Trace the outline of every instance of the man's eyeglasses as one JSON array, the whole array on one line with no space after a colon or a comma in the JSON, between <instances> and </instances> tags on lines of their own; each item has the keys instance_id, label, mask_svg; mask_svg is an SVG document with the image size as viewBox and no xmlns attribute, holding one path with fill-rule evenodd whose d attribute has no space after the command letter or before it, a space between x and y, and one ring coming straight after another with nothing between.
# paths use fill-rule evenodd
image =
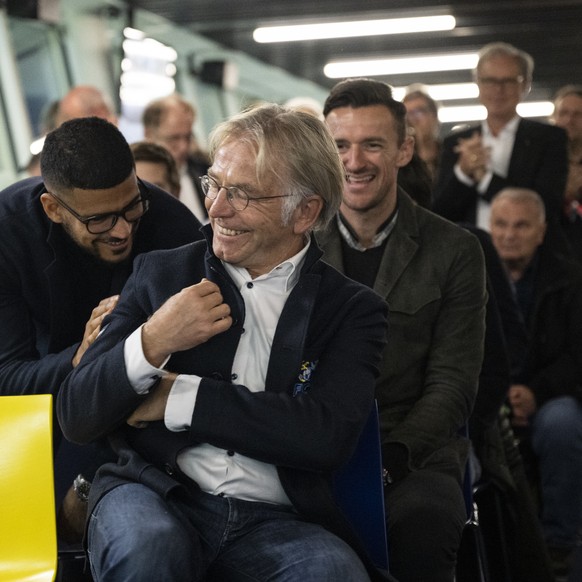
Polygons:
<instances>
[{"instance_id":1,"label":"man's eyeglasses","mask_svg":"<svg viewBox=\"0 0 582 582\"><path fill-rule=\"evenodd\" d=\"M281 195L254 197L249 196L244 190L236 186L228 187L218 184L215 179L207 175L205 175L200 178L203 192L206 197L211 200L215 200L218 196L220 190L224 189L226 193L226 199L233 209L237 211L242 211L246 209L250 201L264 200L288 197L292 195Z\"/></svg>"},{"instance_id":2,"label":"man's eyeglasses","mask_svg":"<svg viewBox=\"0 0 582 582\"><path fill-rule=\"evenodd\" d=\"M113 229L121 216L127 222L131 224L138 222L148 210L149 206L149 199L141 195L121 210L122 211L94 215L86 217L80 215L55 194L47 192L54 198L58 204L64 208L78 220L84 224L90 234L103 234Z\"/></svg>"},{"instance_id":3,"label":"man's eyeglasses","mask_svg":"<svg viewBox=\"0 0 582 582\"><path fill-rule=\"evenodd\" d=\"M524 77L520 75L516 77L498 78L492 77L478 77L478 84L483 86L487 88L498 87L505 89L506 88L512 88L516 87L524 82Z\"/></svg>"}]
</instances>

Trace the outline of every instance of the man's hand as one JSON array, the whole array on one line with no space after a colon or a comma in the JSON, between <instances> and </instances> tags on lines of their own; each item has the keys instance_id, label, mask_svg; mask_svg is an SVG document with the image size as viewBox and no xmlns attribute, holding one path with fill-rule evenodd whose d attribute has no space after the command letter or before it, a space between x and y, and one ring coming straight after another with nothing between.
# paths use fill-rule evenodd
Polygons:
<instances>
[{"instance_id":1,"label":"man's hand","mask_svg":"<svg viewBox=\"0 0 582 582\"><path fill-rule=\"evenodd\" d=\"M83 339L73 358L72 362L73 368L78 365L83 355L99 334L103 320L115 307L119 299L119 295L115 295L101 300L97 307L93 309L90 318L86 324Z\"/></svg>"},{"instance_id":2,"label":"man's hand","mask_svg":"<svg viewBox=\"0 0 582 582\"><path fill-rule=\"evenodd\" d=\"M459 154L458 163L461 170L464 174L472 178L475 182L479 182L483 177L487 171L490 155L489 148L484 147L481 136L476 130L469 138L463 139L459 139L454 151Z\"/></svg>"},{"instance_id":3,"label":"man's hand","mask_svg":"<svg viewBox=\"0 0 582 582\"><path fill-rule=\"evenodd\" d=\"M512 422L515 426L526 427L529 423L529 417L533 415L537 408L536 398L533 392L527 385L515 384L509 388L509 402L511 406L513 414L513 418Z\"/></svg>"},{"instance_id":4,"label":"man's hand","mask_svg":"<svg viewBox=\"0 0 582 582\"><path fill-rule=\"evenodd\" d=\"M57 529L59 537L71 544L78 544L82 542L87 514L87 503L80 500L72 485L67 492L59 509L57 515Z\"/></svg>"},{"instance_id":5,"label":"man's hand","mask_svg":"<svg viewBox=\"0 0 582 582\"><path fill-rule=\"evenodd\" d=\"M127 424L135 428L145 428L150 422L164 419L166 405L171 388L177 375L173 373L169 373L161 379L157 386L153 389L144 401L132 414L127 420Z\"/></svg>"},{"instance_id":6,"label":"man's hand","mask_svg":"<svg viewBox=\"0 0 582 582\"><path fill-rule=\"evenodd\" d=\"M175 352L182 351L198 346L214 336L228 330L232 324L232 319L230 315L230 307L224 303L219 287L208 279L203 279L200 283L187 287L167 300L151 317L142 328L142 345L144 354L149 363L158 368L168 356Z\"/></svg>"}]
</instances>

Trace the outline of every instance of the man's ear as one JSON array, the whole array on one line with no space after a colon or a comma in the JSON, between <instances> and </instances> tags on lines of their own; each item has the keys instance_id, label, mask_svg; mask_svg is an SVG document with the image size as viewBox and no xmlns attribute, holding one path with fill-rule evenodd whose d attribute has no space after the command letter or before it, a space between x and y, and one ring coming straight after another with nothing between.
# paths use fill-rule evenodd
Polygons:
<instances>
[{"instance_id":1,"label":"man's ear","mask_svg":"<svg viewBox=\"0 0 582 582\"><path fill-rule=\"evenodd\" d=\"M399 149L399 151L396 162L397 167L401 168L409 163L412 158L414 151L414 146L415 142L413 137L411 135L407 135Z\"/></svg>"},{"instance_id":2,"label":"man's ear","mask_svg":"<svg viewBox=\"0 0 582 582\"><path fill-rule=\"evenodd\" d=\"M308 198L303 199L299 205L295 210L293 217L294 222L293 226L295 234L303 234L312 229L324 207L324 200L318 195L313 195Z\"/></svg>"},{"instance_id":3,"label":"man's ear","mask_svg":"<svg viewBox=\"0 0 582 582\"><path fill-rule=\"evenodd\" d=\"M61 207L55 199L48 192L44 192L40 197L40 201L46 214L50 220L56 223L62 223L63 221L61 213Z\"/></svg>"}]
</instances>

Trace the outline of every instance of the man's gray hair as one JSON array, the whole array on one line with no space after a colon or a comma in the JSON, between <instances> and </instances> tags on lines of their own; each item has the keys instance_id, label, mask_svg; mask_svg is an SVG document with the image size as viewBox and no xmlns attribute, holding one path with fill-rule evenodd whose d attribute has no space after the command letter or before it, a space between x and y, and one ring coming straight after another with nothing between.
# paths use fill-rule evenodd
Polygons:
<instances>
[{"instance_id":1,"label":"man's gray hair","mask_svg":"<svg viewBox=\"0 0 582 582\"><path fill-rule=\"evenodd\" d=\"M540 195L536 191L526 188L508 187L501 190L494 198L492 203L508 200L517 203L524 204L528 203L532 204L537 208L540 222L545 223L546 219L546 214L545 205Z\"/></svg>"},{"instance_id":2,"label":"man's gray hair","mask_svg":"<svg viewBox=\"0 0 582 582\"><path fill-rule=\"evenodd\" d=\"M211 160L223 144L232 140L249 144L256 154L256 177L259 184L273 177L280 188L279 194L289 195L282 206L283 222L288 223L294 211L303 199L318 195L325 204L313 230L323 230L337 212L341 203L344 183L344 171L335 142L325 124L313 115L274 104L263 104L249 109L218 125L211 133L209 140L209 151Z\"/></svg>"},{"instance_id":3,"label":"man's gray hair","mask_svg":"<svg viewBox=\"0 0 582 582\"><path fill-rule=\"evenodd\" d=\"M526 52L508 43L502 42L496 42L485 45L479 52L478 64L472 74L476 80L480 68L483 63L492 58L499 56L507 56L515 59L520 69L520 73L524 77L524 81L528 84L532 82L534 67L534 59Z\"/></svg>"}]
</instances>

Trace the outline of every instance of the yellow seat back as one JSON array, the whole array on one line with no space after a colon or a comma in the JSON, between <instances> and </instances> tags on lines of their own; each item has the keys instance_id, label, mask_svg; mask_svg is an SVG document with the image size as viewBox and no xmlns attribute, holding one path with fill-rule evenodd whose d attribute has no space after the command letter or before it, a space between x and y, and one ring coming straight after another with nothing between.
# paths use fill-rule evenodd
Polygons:
<instances>
[{"instance_id":1,"label":"yellow seat back","mask_svg":"<svg viewBox=\"0 0 582 582\"><path fill-rule=\"evenodd\" d=\"M52 442L52 395L29 395L25 396L0 396L0 582L33 581L51 581L55 579L57 559Z\"/></svg>"}]
</instances>

